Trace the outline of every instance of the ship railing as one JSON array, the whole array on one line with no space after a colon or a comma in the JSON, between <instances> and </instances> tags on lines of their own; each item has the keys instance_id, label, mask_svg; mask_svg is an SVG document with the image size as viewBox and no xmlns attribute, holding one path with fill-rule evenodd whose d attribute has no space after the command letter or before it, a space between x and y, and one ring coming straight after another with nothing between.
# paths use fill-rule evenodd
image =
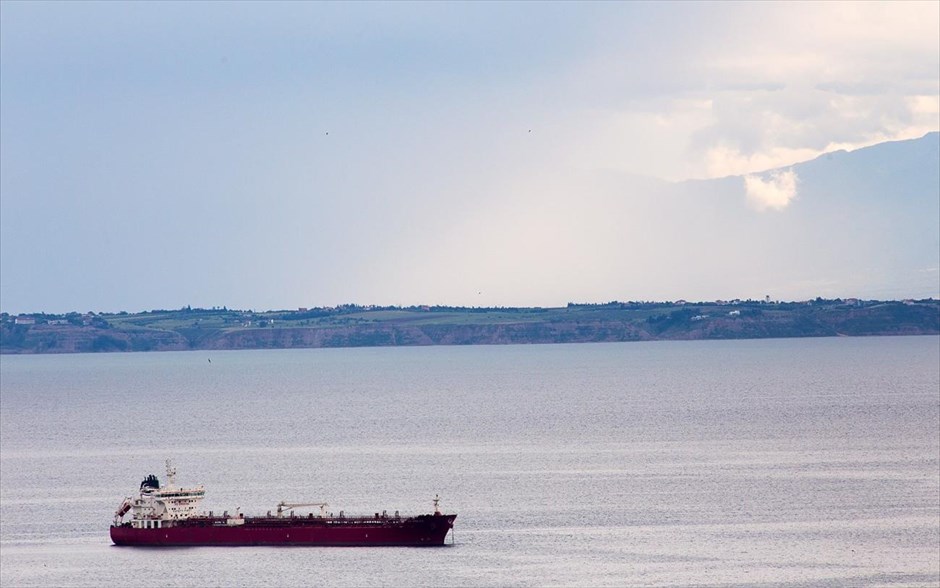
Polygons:
<instances>
[{"instance_id":1,"label":"ship railing","mask_svg":"<svg viewBox=\"0 0 940 588\"><path fill-rule=\"evenodd\" d=\"M244 518L251 520L264 521L265 524L273 524L278 521L285 525L289 525L291 521L319 521L325 524L347 525L352 523L370 525L380 525L387 524L391 521L402 522L409 518L396 511L390 515L387 511L373 513L368 515L350 515L341 510L338 514L330 513L326 516L318 516L313 513L307 513L306 516L294 514L284 517L270 514L253 517L249 516ZM221 514L214 511L203 512L186 518L194 523L226 526L227 520L233 517L244 517L244 513L237 513L233 515L226 509Z\"/></svg>"}]
</instances>

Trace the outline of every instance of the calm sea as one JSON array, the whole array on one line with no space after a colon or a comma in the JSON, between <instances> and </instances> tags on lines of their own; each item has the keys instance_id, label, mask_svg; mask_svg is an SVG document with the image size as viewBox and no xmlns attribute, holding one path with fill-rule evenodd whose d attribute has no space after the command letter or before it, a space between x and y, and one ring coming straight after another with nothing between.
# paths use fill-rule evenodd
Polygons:
<instances>
[{"instance_id":1,"label":"calm sea","mask_svg":"<svg viewBox=\"0 0 940 588\"><path fill-rule=\"evenodd\" d=\"M940 337L891 337L699 342L21 356L0 357L0 585L13 586L848 586L874 585L937 586L940 582ZM107 530L115 507L151 472L164 479L164 459L175 460L179 483L207 485L206 509L264 513L280 501L329 502L333 511L430 513L432 496L440 493L444 510L458 513L452 547L439 548L120 548L111 546Z\"/></svg>"}]
</instances>

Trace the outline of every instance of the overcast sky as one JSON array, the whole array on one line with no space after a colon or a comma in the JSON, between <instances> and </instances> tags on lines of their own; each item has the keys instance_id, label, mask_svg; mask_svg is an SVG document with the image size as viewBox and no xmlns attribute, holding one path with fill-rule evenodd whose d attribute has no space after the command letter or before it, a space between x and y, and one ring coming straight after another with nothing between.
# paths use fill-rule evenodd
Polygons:
<instances>
[{"instance_id":1,"label":"overcast sky","mask_svg":"<svg viewBox=\"0 0 940 588\"><path fill-rule=\"evenodd\" d=\"M623 198L647 185L638 175L670 181L749 174L812 159L823 152L921 136L940 127L940 2L571 3L433 3L3 2L0 7L0 308L6 312L131 311L186 306L276 309L346 303L553 306L572 301L762 296L777 285L757 283L747 292L727 276L676 276L639 235L628 247L645 255L632 267L595 253L604 247L592 222L568 222L576 204L624 185ZM794 177L750 180L740 210L758 223L785 212ZM647 235L669 228L689 250L669 217L646 199L637 210ZM936 294L917 284L910 293L872 281L837 293L846 297L877 291L896 297ZM796 299L820 293L794 283L774 290Z\"/></svg>"}]
</instances>

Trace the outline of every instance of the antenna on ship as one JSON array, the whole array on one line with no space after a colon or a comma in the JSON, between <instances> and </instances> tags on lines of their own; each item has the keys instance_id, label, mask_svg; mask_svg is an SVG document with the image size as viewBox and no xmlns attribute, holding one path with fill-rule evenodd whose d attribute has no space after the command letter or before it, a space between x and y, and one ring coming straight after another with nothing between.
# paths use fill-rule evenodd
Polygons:
<instances>
[{"instance_id":1,"label":"antenna on ship","mask_svg":"<svg viewBox=\"0 0 940 588\"><path fill-rule=\"evenodd\" d=\"M167 459L165 463L166 469L166 473L168 482L167 485L171 486L175 485L175 481L176 469L172 467L171 460Z\"/></svg>"}]
</instances>

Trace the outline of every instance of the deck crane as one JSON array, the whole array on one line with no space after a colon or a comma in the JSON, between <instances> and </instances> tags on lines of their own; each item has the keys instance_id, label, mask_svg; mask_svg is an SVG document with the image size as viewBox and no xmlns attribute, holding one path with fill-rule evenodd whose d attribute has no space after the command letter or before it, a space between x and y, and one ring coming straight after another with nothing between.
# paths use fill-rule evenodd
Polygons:
<instances>
[{"instance_id":1,"label":"deck crane","mask_svg":"<svg viewBox=\"0 0 940 588\"><path fill-rule=\"evenodd\" d=\"M329 506L327 503L291 503L284 501L277 504L277 517L282 518L284 510L291 510L295 508L314 506L320 506L320 517L325 517L325 508Z\"/></svg>"}]
</instances>

